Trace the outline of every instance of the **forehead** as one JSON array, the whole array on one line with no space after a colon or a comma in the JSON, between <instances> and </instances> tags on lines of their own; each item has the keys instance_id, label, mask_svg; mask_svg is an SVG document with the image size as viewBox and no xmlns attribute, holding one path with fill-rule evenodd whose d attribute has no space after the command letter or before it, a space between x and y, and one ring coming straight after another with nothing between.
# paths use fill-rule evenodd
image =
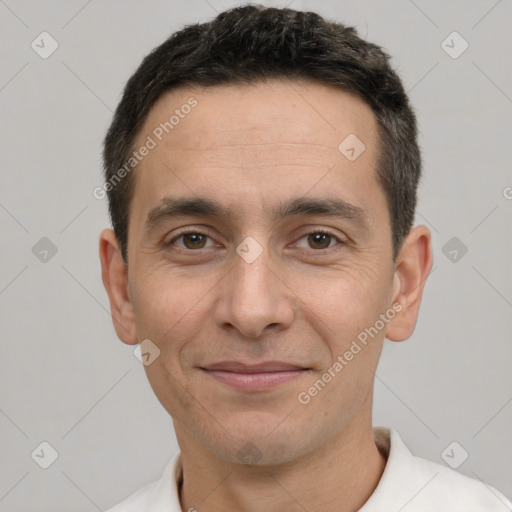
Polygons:
<instances>
[{"instance_id":1,"label":"forehead","mask_svg":"<svg viewBox=\"0 0 512 512\"><path fill-rule=\"evenodd\" d=\"M376 119L370 107L357 94L313 81L277 80L247 84L228 84L209 87L181 88L165 93L153 106L139 135L152 131L178 111L183 110L179 120L175 118L171 121L176 124L169 133L163 132L164 144L185 149L208 149L215 145L239 143L242 138L250 137L246 144L258 144L282 142L317 144L331 150L336 149L343 138L353 132L371 143L376 135ZM193 100L198 102L192 110L186 106ZM193 122L184 122L189 117Z\"/></svg>"},{"instance_id":2,"label":"forehead","mask_svg":"<svg viewBox=\"0 0 512 512\"><path fill-rule=\"evenodd\" d=\"M142 147L149 137L156 145L135 169L135 201L138 197L150 209L173 188L180 188L179 195L195 193L203 196L214 190L219 196L217 185L221 183L233 202L236 194L249 199L257 197L257 190L267 205L272 197L286 194L284 182L294 196L306 194L314 186L317 192L341 186L353 204L364 206L366 196L377 190L375 170L378 154L378 137L376 117L370 107L355 94L338 88L309 81L272 80L253 84L231 84L209 87L181 88L166 93L155 103L135 141L134 148Z\"/></svg>"}]
</instances>

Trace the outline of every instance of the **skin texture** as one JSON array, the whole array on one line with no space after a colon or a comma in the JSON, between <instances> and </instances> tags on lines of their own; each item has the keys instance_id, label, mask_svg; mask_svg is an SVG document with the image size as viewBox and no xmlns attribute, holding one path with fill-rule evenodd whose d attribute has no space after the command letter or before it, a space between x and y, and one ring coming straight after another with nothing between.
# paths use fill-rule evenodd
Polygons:
<instances>
[{"instance_id":1,"label":"skin texture","mask_svg":"<svg viewBox=\"0 0 512 512\"><path fill-rule=\"evenodd\" d=\"M135 147L141 147L157 126L193 97L198 103L149 153L135 169L136 186L130 213L127 269L112 230L106 229L100 235L101 274L109 297L117 335L126 345L148 339L160 349L160 355L144 369L154 392L173 420L183 462L184 480L180 498L183 510L293 511L298 510L352 511L360 508L373 492L386 465L373 440L371 415L374 377L385 336L392 341L406 340L414 331L425 280L432 266L430 233L425 226L413 227L394 264L392 259L391 228L386 198L375 173L378 148L376 120L371 108L354 94L313 82L275 80L264 83L175 90L164 95L153 107L136 140ZM308 369L288 382L268 391L249 392L234 390L199 368L226 360L255 364L267 361L283 361ZM165 196L213 198L233 214L223 219L206 216L171 216L147 231L146 218ZM277 220L271 217L272 208L293 198L339 198L363 210L366 221L305 213ZM399 303L402 309L306 405L298 401L299 392L307 391L367 327L374 326L380 315ZM356 134L367 148L355 161L348 160L337 147L350 134ZM249 236L256 240L263 252L249 264L235 250ZM238 455L250 442L257 450L253 463L242 464ZM184 226L207 236L202 238L177 237ZM333 235L319 241L309 236L322 228Z\"/></svg>"}]
</instances>

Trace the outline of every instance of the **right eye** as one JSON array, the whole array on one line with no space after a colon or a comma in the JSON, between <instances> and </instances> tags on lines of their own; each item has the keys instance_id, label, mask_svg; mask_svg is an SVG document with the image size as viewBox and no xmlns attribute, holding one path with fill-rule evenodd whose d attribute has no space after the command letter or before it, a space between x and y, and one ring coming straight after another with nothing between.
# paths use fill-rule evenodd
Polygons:
<instances>
[{"instance_id":1,"label":"right eye","mask_svg":"<svg viewBox=\"0 0 512 512\"><path fill-rule=\"evenodd\" d=\"M188 230L182 232L169 241L165 246L170 246L175 245L179 248L185 250L193 250L202 249L206 247L207 240L210 239L211 240L209 236L205 234L195 230ZM177 241L181 241L183 243L181 245L176 243Z\"/></svg>"}]
</instances>

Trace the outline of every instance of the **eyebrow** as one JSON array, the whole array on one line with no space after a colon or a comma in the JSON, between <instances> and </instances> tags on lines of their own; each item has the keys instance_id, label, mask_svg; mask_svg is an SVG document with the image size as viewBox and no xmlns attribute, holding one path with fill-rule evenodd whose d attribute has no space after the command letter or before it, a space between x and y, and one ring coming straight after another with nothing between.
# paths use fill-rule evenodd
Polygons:
<instances>
[{"instance_id":1,"label":"eyebrow","mask_svg":"<svg viewBox=\"0 0 512 512\"><path fill-rule=\"evenodd\" d=\"M270 217L272 221L278 221L286 218L303 215L324 216L351 220L362 228L369 228L369 221L366 211L362 208L338 198L298 197L279 204L270 208ZM171 218L188 217L188 216L217 218L223 220L232 220L239 215L217 201L201 197L167 197L161 199L160 204L149 211L145 223L145 230L150 231L163 222Z\"/></svg>"}]
</instances>

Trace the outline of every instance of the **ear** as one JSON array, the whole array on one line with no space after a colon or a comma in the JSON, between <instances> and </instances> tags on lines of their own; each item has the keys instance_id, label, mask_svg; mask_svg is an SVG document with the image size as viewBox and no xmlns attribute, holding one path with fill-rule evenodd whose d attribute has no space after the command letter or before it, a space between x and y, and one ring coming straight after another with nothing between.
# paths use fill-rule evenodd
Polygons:
<instances>
[{"instance_id":1,"label":"ear","mask_svg":"<svg viewBox=\"0 0 512 512\"><path fill-rule=\"evenodd\" d=\"M397 258L394 277L393 304L400 303L402 308L388 324L385 337L393 341L404 341L411 336L416 326L422 295L426 280L431 270L433 261L431 243L431 234L426 226L415 226L410 232L404 242Z\"/></svg>"},{"instance_id":2,"label":"ear","mask_svg":"<svg viewBox=\"0 0 512 512\"><path fill-rule=\"evenodd\" d=\"M129 296L128 285L128 271L123 259L118 241L112 229L106 229L101 232L99 242L99 252L102 270L102 280L109 298L112 318L117 335L122 342L131 345L138 343L135 325L133 307Z\"/></svg>"}]
</instances>

